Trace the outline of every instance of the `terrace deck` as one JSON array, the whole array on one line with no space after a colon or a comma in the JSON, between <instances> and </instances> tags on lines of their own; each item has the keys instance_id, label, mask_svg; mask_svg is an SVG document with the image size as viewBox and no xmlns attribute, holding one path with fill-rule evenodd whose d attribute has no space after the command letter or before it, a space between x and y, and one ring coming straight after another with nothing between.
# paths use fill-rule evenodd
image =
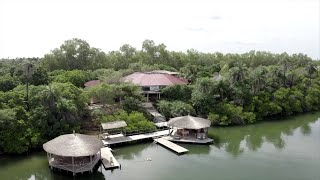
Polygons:
<instances>
[{"instance_id":1,"label":"terrace deck","mask_svg":"<svg viewBox=\"0 0 320 180\"><path fill-rule=\"evenodd\" d=\"M102 148L101 149L101 160L103 165L106 170L109 169L119 168L120 166L120 165L116 159L114 157L112 153L110 148L106 147Z\"/></svg>"}]
</instances>

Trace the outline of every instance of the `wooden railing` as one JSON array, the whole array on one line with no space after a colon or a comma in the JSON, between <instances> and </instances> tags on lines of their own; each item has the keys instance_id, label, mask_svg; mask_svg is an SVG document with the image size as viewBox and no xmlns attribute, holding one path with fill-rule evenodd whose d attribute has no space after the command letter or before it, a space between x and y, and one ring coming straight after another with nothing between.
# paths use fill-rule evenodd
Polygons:
<instances>
[{"instance_id":1,"label":"wooden railing","mask_svg":"<svg viewBox=\"0 0 320 180\"><path fill-rule=\"evenodd\" d=\"M88 162L82 162L74 164L72 164L57 160L53 156L49 161L50 166L61 169L73 172L75 173L89 171L93 169L93 168L97 163L100 159L100 152L93 157L93 158L91 162L87 161Z\"/></svg>"},{"instance_id":2,"label":"wooden railing","mask_svg":"<svg viewBox=\"0 0 320 180\"><path fill-rule=\"evenodd\" d=\"M150 133L158 131L157 129L153 129L147 128L145 129L141 129L130 131L125 131L125 135L128 136L142 134Z\"/></svg>"}]
</instances>

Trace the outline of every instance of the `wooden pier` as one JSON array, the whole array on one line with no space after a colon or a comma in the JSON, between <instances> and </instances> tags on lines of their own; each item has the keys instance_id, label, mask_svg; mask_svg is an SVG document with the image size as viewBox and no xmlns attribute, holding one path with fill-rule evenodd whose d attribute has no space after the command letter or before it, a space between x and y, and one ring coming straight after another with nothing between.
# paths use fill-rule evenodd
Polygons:
<instances>
[{"instance_id":1,"label":"wooden pier","mask_svg":"<svg viewBox=\"0 0 320 180\"><path fill-rule=\"evenodd\" d=\"M102 148L101 149L101 160L103 165L106 170L111 169L119 168L120 166L120 165L114 157L112 153L110 148L106 147Z\"/></svg>"},{"instance_id":2,"label":"wooden pier","mask_svg":"<svg viewBox=\"0 0 320 180\"><path fill-rule=\"evenodd\" d=\"M213 141L213 139L209 138L202 139L198 139L193 137L187 136L189 137L184 137L177 139L172 136L165 136L167 137L163 137L167 140L172 141L170 142L185 143L200 144L208 145L206 144L211 144Z\"/></svg>"},{"instance_id":3,"label":"wooden pier","mask_svg":"<svg viewBox=\"0 0 320 180\"><path fill-rule=\"evenodd\" d=\"M185 148L178 145L167 140L163 138L158 138L154 139L154 141L164 146L177 153L180 154L188 152L189 151Z\"/></svg>"},{"instance_id":4,"label":"wooden pier","mask_svg":"<svg viewBox=\"0 0 320 180\"><path fill-rule=\"evenodd\" d=\"M168 135L169 134L169 130L165 130L161 131L158 131L150 133L134 135L130 136L125 136L122 134L112 135L108 136L108 139L106 139L102 140L102 141L105 147L106 146L117 144L124 143L141 140L146 139L154 138Z\"/></svg>"}]
</instances>

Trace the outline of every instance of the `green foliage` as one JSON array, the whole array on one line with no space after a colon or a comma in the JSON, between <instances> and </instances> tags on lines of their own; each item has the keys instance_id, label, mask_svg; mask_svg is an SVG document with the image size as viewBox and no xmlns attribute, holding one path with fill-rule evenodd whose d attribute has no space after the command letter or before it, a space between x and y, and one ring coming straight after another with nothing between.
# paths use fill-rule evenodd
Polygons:
<instances>
[{"instance_id":1,"label":"green foliage","mask_svg":"<svg viewBox=\"0 0 320 180\"><path fill-rule=\"evenodd\" d=\"M38 144L38 138L39 134L34 131L31 125L26 118L27 117L26 112L22 107L18 107L11 109L0 109L0 147L4 152L11 153L22 153L27 151L31 148Z\"/></svg>"},{"instance_id":2,"label":"green foliage","mask_svg":"<svg viewBox=\"0 0 320 180\"><path fill-rule=\"evenodd\" d=\"M283 88L279 88L274 94L275 100L278 105L282 107L283 110L282 113L289 115L295 112L302 112L303 95L299 90L295 89Z\"/></svg>"},{"instance_id":3,"label":"green foliage","mask_svg":"<svg viewBox=\"0 0 320 180\"><path fill-rule=\"evenodd\" d=\"M51 138L63 133L71 132L73 130L78 130L78 126L82 116L86 113L85 109L87 100L86 96L82 95L82 90L70 83L53 83L46 86L30 86L30 105L31 109L30 114L30 118L34 125L42 134L43 138Z\"/></svg>"},{"instance_id":4,"label":"green foliage","mask_svg":"<svg viewBox=\"0 0 320 180\"><path fill-rule=\"evenodd\" d=\"M99 102L103 104L108 104L110 105L115 103L116 94L116 90L114 85L110 85L105 83L102 83L98 85L90 88L87 92L89 96L95 99Z\"/></svg>"},{"instance_id":5,"label":"green foliage","mask_svg":"<svg viewBox=\"0 0 320 180\"><path fill-rule=\"evenodd\" d=\"M60 71L59 74L51 77L53 82L56 82L65 83L69 82L78 87L84 87L84 83L92 79L91 75L89 72L80 70L72 70L70 71Z\"/></svg>"},{"instance_id":6,"label":"green foliage","mask_svg":"<svg viewBox=\"0 0 320 180\"><path fill-rule=\"evenodd\" d=\"M127 124L128 126L125 128L126 132L130 132L139 130L143 131L144 130L155 130L156 128L153 122L150 121L145 118L143 114L139 112L135 112L127 113L127 112L122 110L112 115L103 116L101 120L101 122L110 122L120 120L124 120Z\"/></svg>"},{"instance_id":7,"label":"green foliage","mask_svg":"<svg viewBox=\"0 0 320 180\"><path fill-rule=\"evenodd\" d=\"M0 108L13 108L17 106L23 106L25 105L24 100L25 95L25 91L15 91L1 92L0 90ZM24 86L19 86L15 89L19 88L23 88L23 90L25 89Z\"/></svg>"},{"instance_id":8,"label":"green foliage","mask_svg":"<svg viewBox=\"0 0 320 180\"><path fill-rule=\"evenodd\" d=\"M47 72L44 68L40 67L37 67L34 71L32 76L30 80L30 84L38 86L39 85L47 85L49 82L49 77Z\"/></svg>"},{"instance_id":9,"label":"green foliage","mask_svg":"<svg viewBox=\"0 0 320 180\"><path fill-rule=\"evenodd\" d=\"M126 43L117 50L105 53L98 49L91 47L86 41L78 39L66 40L60 47L47 54L42 58L30 58L0 59L0 151L15 153L25 152L60 134L69 133L73 130L80 130L81 119L98 119L108 113L123 109L128 112L121 111L115 115L120 119L125 119L130 126L126 130L135 130L145 127L154 128L153 124L145 119L142 114L134 111L141 111L142 92L139 87L128 84L122 84L120 79L124 76L137 71L168 70L181 72L179 76L187 78L191 84L187 86L173 86L162 89L162 96L165 100L158 103L158 110L168 118L177 116L190 114L209 118L213 125L227 125L248 124L259 120L268 119L272 116L282 116L320 109L320 79L319 62L315 61L303 54L288 55L287 53L278 54L256 51L240 54L204 53L191 49L186 52L176 52L167 50L164 44L157 44L151 40L145 40L142 44L142 49L136 49ZM85 106L89 101L89 97L94 98L105 105L101 110L95 110L90 116ZM85 81L98 79L105 83L85 90L82 89ZM29 102L26 91L28 86L23 84L30 84ZM115 120L115 116L105 116L105 120Z\"/></svg>"},{"instance_id":10,"label":"green foliage","mask_svg":"<svg viewBox=\"0 0 320 180\"><path fill-rule=\"evenodd\" d=\"M98 49L90 47L90 45L85 41L77 38L65 41L60 47L55 49L50 53L45 55L42 62L43 66L50 71L57 70L57 69L70 70L76 69L83 70L87 70L92 69L97 66L96 63L102 63L106 58L105 54Z\"/></svg>"},{"instance_id":11,"label":"green foliage","mask_svg":"<svg viewBox=\"0 0 320 180\"><path fill-rule=\"evenodd\" d=\"M55 137L60 134L71 132L74 129L79 131L79 121L84 114L87 100L85 96L82 95L82 90L78 88L70 83L53 83L46 86L30 86L30 111L27 113L24 102L25 92L25 86L18 86L12 91L0 93L1 104L0 109L2 111L8 108L12 108L14 111L14 118L12 113L6 113L12 117L13 117L11 123L7 120L5 125L8 129L4 130L2 136L4 136L6 141L0 144L0 149L4 149L5 152L12 153L22 153L29 150L31 148L36 147L47 140ZM8 142L15 142L15 147L12 147L12 143Z\"/></svg>"},{"instance_id":12,"label":"green foliage","mask_svg":"<svg viewBox=\"0 0 320 180\"><path fill-rule=\"evenodd\" d=\"M320 108L320 86L318 85L314 85L309 88L308 87L306 98L305 96L306 108L308 110L319 110Z\"/></svg>"},{"instance_id":13,"label":"green foliage","mask_svg":"<svg viewBox=\"0 0 320 180\"><path fill-rule=\"evenodd\" d=\"M175 117L180 116L184 116L190 114L190 115L194 115L196 114L194 108L190 104L180 101L171 101L161 100L157 105L160 112L167 118Z\"/></svg>"},{"instance_id":14,"label":"green foliage","mask_svg":"<svg viewBox=\"0 0 320 180\"><path fill-rule=\"evenodd\" d=\"M112 84L102 83L94 87L91 87L87 92L88 96L92 97L97 101L103 104L113 105L120 101L125 109L130 112L130 111L134 111L139 109L141 103L142 97L140 88L134 85L126 83L118 84Z\"/></svg>"},{"instance_id":15,"label":"green foliage","mask_svg":"<svg viewBox=\"0 0 320 180\"><path fill-rule=\"evenodd\" d=\"M130 113L133 111L142 111L141 102L140 100L133 97L127 97L121 102L122 104L122 109Z\"/></svg>"},{"instance_id":16,"label":"green foliage","mask_svg":"<svg viewBox=\"0 0 320 180\"><path fill-rule=\"evenodd\" d=\"M220 69L219 65L215 64L214 64L210 66L201 66L190 64L186 64L185 66L180 69L181 75L183 77L192 81L193 83L197 78L210 77L214 76L212 75L220 71Z\"/></svg>"},{"instance_id":17,"label":"green foliage","mask_svg":"<svg viewBox=\"0 0 320 180\"><path fill-rule=\"evenodd\" d=\"M206 78L201 78L197 79L196 83L193 90L192 95L191 101L197 112L197 114L205 115L206 114L209 112L211 107L215 105L217 96L216 95L218 94L217 89L215 85L217 83L211 78Z\"/></svg>"},{"instance_id":18,"label":"green foliage","mask_svg":"<svg viewBox=\"0 0 320 180\"><path fill-rule=\"evenodd\" d=\"M124 72L122 71L116 71L113 69L98 69L93 72L93 76L97 77L97 79L98 79L109 84L115 84L120 82L120 80L123 76Z\"/></svg>"},{"instance_id":19,"label":"green foliage","mask_svg":"<svg viewBox=\"0 0 320 180\"><path fill-rule=\"evenodd\" d=\"M269 116L275 115L280 113L282 111L282 107L277 104L279 103L273 102L271 93L264 93L260 93L257 95L253 97L252 105L253 109L252 111L256 112L256 113L259 118L263 118Z\"/></svg>"},{"instance_id":20,"label":"green foliage","mask_svg":"<svg viewBox=\"0 0 320 180\"><path fill-rule=\"evenodd\" d=\"M192 92L192 86L182 85L175 85L173 86L168 86L162 89L161 90L162 94L162 98L170 100L175 100L187 102L190 101Z\"/></svg>"},{"instance_id":21,"label":"green foliage","mask_svg":"<svg viewBox=\"0 0 320 180\"><path fill-rule=\"evenodd\" d=\"M17 79L11 76L5 75L7 76L0 76L0 91L7 91L11 90L16 87L19 83Z\"/></svg>"},{"instance_id":22,"label":"green foliage","mask_svg":"<svg viewBox=\"0 0 320 180\"><path fill-rule=\"evenodd\" d=\"M212 121L213 124L222 125L231 125L248 124L253 123L256 119L256 115L252 112L244 112L242 107L233 105L234 104L226 103L221 103L219 104L218 104L214 110L215 111L210 112L208 116L208 119Z\"/></svg>"}]
</instances>

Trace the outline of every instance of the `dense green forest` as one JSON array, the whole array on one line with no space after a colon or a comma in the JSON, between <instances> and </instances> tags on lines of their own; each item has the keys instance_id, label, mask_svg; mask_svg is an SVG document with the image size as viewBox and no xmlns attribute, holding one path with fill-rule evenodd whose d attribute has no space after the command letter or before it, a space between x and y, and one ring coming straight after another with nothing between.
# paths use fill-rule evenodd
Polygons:
<instances>
[{"instance_id":1,"label":"dense green forest","mask_svg":"<svg viewBox=\"0 0 320 180\"><path fill-rule=\"evenodd\" d=\"M155 103L159 111L168 118L189 114L209 118L214 126L251 124L258 121L310 111L316 111L320 109L320 74L319 69L320 63L303 54L288 55L287 53L277 54L253 51L241 54L203 53L192 49L185 52L168 51L164 44L156 44L151 40L145 40L142 44L142 49L138 50L127 44L121 46L119 50L106 53L97 48L91 47L86 41L78 39L66 40L60 47L39 58L0 59L0 152L11 153L23 153L39 147L46 141L64 133L69 133L73 131L82 132L82 125L115 119L123 119L127 121L129 130L135 130L141 127L154 128L147 115L140 106L144 99L139 88L133 85L121 83L119 78L137 71L166 70L180 72L180 76L189 79L190 85L184 86L178 85L161 89L163 98ZM93 110L89 110L88 105L92 96L97 98L104 103L103 107ZM97 79L105 82L93 88L84 89L84 82Z\"/></svg>"}]
</instances>

